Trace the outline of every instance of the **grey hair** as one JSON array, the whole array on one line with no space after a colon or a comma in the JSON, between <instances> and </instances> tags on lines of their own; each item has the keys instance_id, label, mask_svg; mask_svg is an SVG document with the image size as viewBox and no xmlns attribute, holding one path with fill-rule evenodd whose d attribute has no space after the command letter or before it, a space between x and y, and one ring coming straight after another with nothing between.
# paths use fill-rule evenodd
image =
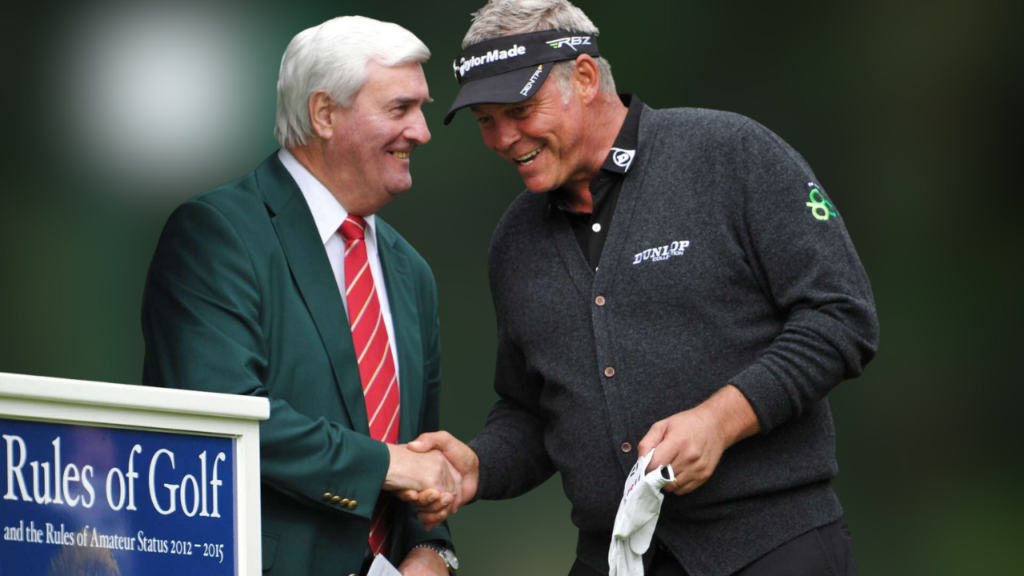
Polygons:
<instances>
[{"instance_id":1,"label":"grey hair","mask_svg":"<svg viewBox=\"0 0 1024 576\"><path fill-rule=\"evenodd\" d=\"M547 30L562 30L583 32L597 36L600 32L583 11L566 0L491 0L473 15L473 22L466 34L462 46L464 48L490 39L512 35ZM566 60L555 63L549 75L557 80L564 103L570 100L573 92L570 80L575 67L575 60ZM609 62L603 56L596 59L600 78L600 89L604 94L616 95L616 89Z\"/></svg>"},{"instance_id":2,"label":"grey hair","mask_svg":"<svg viewBox=\"0 0 1024 576\"><path fill-rule=\"evenodd\" d=\"M307 138L313 136L308 104L310 97L319 90L325 90L334 103L348 108L368 78L367 66L370 61L389 67L414 62L427 62L431 52L415 35L399 25L359 16L345 16L332 19L299 33L290 42L282 59L277 90L277 109L274 133L278 143L287 148L305 145Z\"/></svg>"}]
</instances>

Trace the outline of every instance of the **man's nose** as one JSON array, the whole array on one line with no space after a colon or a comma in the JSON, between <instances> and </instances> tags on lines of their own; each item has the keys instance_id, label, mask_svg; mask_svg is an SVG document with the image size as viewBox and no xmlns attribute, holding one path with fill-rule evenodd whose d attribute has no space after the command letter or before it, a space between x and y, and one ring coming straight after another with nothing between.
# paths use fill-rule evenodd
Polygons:
<instances>
[{"instance_id":1,"label":"man's nose","mask_svg":"<svg viewBox=\"0 0 1024 576\"><path fill-rule=\"evenodd\" d=\"M421 110L417 110L414 118L412 118L412 123L406 131L406 137L420 144L425 144L432 138L424 116Z\"/></svg>"},{"instance_id":2,"label":"man's nose","mask_svg":"<svg viewBox=\"0 0 1024 576\"><path fill-rule=\"evenodd\" d=\"M520 134L515 123L505 119L496 121L497 144L499 150L507 151L521 138Z\"/></svg>"}]
</instances>

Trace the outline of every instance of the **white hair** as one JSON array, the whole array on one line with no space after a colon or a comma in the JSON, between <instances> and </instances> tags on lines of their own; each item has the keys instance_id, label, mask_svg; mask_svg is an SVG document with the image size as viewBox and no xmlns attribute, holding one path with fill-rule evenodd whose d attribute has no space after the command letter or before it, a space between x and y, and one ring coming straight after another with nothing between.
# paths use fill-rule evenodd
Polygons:
<instances>
[{"instance_id":1,"label":"white hair","mask_svg":"<svg viewBox=\"0 0 1024 576\"><path fill-rule=\"evenodd\" d=\"M390 67L412 62L426 62L430 56L430 50L415 35L399 25L359 16L346 16L335 18L301 32L291 40L282 59L277 91L278 97L274 135L280 144L287 148L305 145L307 137L313 136L308 106L309 99L316 91L325 90L334 103L348 108L367 79L367 64L372 61L384 66Z\"/></svg>"},{"instance_id":2,"label":"white hair","mask_svg":"<svg viewBox=\"0 0 1024 576\"><path fill-rule=\"evenodd\" d=\"M494 38L546 30L561 30L581 32L597 36L600 32L583 11L566 0L491 0L473 15L473 21L463 41L463 48ZM558 82L563 101L567 103L572 97L573 92L570 80L575 67L575 60L564 60L556 63L549 74ZM603 56L596 59L600 76L600 90L606 94L615 95L616 89L609 62Z\"/></svg>"}]
</instances>

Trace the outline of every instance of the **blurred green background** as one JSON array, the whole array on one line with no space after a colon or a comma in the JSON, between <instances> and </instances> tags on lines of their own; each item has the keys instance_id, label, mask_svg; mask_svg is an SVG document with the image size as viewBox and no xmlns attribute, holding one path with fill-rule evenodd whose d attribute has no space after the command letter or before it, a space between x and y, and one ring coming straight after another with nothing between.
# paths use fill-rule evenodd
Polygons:
<instances>
[{"instance_id":1,"label":"blurred green background","mask_svg":"<svg viewBox=\"0 0 1024 576\"><path fill-rule=\"evenodd\" d=\"M1018 574L1024 500L1019 490L1022 459L1016 416L1024 396L1012 358L1021 348L1019 206L1011 171L1022 93L1021 2L622 2L578 1L602 32L599 47L612 64L619 90L633 92L654 108L690 106L738 111L770 127L804 155L839 208L872 281L882 328L880 353L861 379L845 383L829 395L837 426L840 476L834 485L844 505L862 574ZM485 270L488 241L504 209L523 187L515 171L485 148L468 113L446 128L440 123L457 90L450 67L473 12L483 1L296 1L283 3L139 2L23 5L0 24L5 58L0 110L5 110L0 218L0 371L133 384L140 382L143 347L138 317L144 276L160 230L171 210L187 198L249 172L277 147L272 135L279 59L293 34L337 15L359 14L399 23L417 34L435 53L425 69L435 102L426 112L433 139L413 161L414 188L381 212L431 263L439 286L444 350L443 426L465 440L480 430L495 396L491 388L495 332ZM517 501L474 503L451 520L465 575L565 574L574 559L575 532L557 477Z\"/></svg>"}]
</instances>

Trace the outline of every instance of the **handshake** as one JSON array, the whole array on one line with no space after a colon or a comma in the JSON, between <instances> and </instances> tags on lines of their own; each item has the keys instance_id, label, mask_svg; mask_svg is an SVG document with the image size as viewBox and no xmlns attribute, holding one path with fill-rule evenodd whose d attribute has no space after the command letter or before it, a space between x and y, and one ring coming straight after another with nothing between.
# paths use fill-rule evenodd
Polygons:
<instances>
[{"instance_id":1,"label":"handshake","mask_svg":"<svg viewBox=\"0 0 1024 576\"><path fill-rule=\"evenodd\" d=\"M418 508L418 517L428 531L442 523L450 513L455 513L462 504L471 500L475 496L479 477L479 459L473 450L447 432L423 433L414 441L406 445L387 444L390 454L390 465L382 489L393 492L398 498Z\"/></svg>"}]
</instances>

